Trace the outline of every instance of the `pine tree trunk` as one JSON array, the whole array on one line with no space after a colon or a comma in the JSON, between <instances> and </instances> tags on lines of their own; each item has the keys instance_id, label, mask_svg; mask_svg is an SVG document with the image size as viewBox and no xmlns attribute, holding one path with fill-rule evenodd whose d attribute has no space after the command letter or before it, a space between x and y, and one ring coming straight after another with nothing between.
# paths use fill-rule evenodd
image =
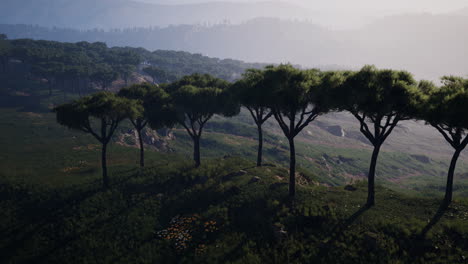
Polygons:
<instances>
[{"instance_id":1,"label":"pine tree trunk","mask_svg":"<svg viewBox=\"0 0 468 264\"><path fill-rule=\"evenodd\" d=\"M103 186L104 189L108 189L110 185L107 171L107 143L103 143L102 148L102 154L101 158L102 166Z\"/></svg>"},{"instance_id":2,"label":"pine tree trunk","mask_svg":"<svg viewBox=\"0 0 468 264\"><path fill-rule=\"evenodd\" d=\"M65 102L66 100L66 93L65 82L62 78L60 81L61 88L63 93L63 98Z\"/></svg>"},{"instance_id":3,"label":"pine tree trunk","mask_svg":"<svg viewBox=\"0 0 468 264\"><path fill-rule=\"evenodd\" d=\"M0 73L2 73L6 72L6 68L5 64L6 66L5 59L2 57L0 57L1 68L0 69Z\"/></svg>"},{"instance_id":4,"label":"pine tree trunk","mask_svg":"<svg viewBox=\"0 0 468 264\"><path fill-rule=\"evenodd\" d=\"M376 145L374 145L374 149L372 155L369 171L368 176L368 196L366 205L369 207L373 206L375 203L375 174L377 161L381 145L380 143Z\"/></svg>"},{"instance_id":5,"label":"pine tree trunk","mask_svg":"<svg viewBox=\"0 0 468 264\"><path fill-rule=\"evenodd\" d=\"M76 81L76 85L78 93L80 98L83 96L81 88L81 85L80 78L77 78Z\"/></svg>"},{"instance_id":6,"label":"pine tree trunk","mask_svg":"<svg viewBox=\"0 0 468 264\"><path fill-rule=\"evenodd\" d=\"M452 201L453 187L453 183L455 170L457 161L461 152L460 150L456 150L452 158L449 169L447 179L446 189L444 201L444 206L448 207Z\"/></svg>"},{"instance_id":7,"label":"pine tree trunk","mask_svg":"<svg viewBox=\"0 0 468 264\"><path fill-rule=\"evenodd\" d=\"M289 196L292 200L295 196L296 192L296 177L295 179L296 162L295 151L294 138L290 138L289 140L290 152L290 175L289 192Z\"/></svg>"},{"instance_id":8,"label":"pine tree trunk","mask_svg":"<svg viewBox=\"0 0 468 264\"><path fill-rule=\"evenodd\" d=\"M195 162L195 166L198 167L201 165L200 154L200 137L195 136L193 137L194 145L194 157L193 157Z\"/></svg>"},{"instance_id":9,"label":"pine tree trunk","mask_svg":"<svg viewBox=\"0 0 468 264\"><path fill-rule=\"evenodd\" d=\"M140 151L140 167L144 167L144 144L141 134L142 129L137 129L138 137L139 137Z\"/></svg>"},{"instance_id":10,"label":"pine tree trunk","mask_svg":"<svg viewBox=\"0 0 468 264\"><path fill-rule=\"evenodd\" d=\"M263 133L261 124L257 124L258 130L258 148L257 163L257 167L261 167L262 165L262 158L263 140Z\"/></svg>"},{"instance_id":11,"label":"pine tree trunk","mask_svg":"<svg viewBox=\"0 0 468 264\"><path fill-rule=\"evenodd\" d=\"M52 84L53 86L51 79L50 80L49 78L48 83L49 97L53 96L52 95Z\"/></svg>"}]
</instances>

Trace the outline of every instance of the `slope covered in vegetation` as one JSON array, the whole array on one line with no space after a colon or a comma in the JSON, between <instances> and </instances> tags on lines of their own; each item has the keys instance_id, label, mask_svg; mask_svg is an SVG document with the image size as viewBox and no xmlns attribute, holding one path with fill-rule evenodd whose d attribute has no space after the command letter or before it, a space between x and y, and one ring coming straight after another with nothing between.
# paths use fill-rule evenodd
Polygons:
<instances>
[{"instance_id":1,"label":"slope covered in vegetation","mask_svg":"<svg viewBox=\"0 0 468 264\"><path fill-rule=\"evenodd\" d=\"M55 123L53 115L2 109L0 125L2 130L1 144L6 150L0 156L1 229L3 234L0 243L2 263L53 263L114 262L168 263L180 261L184 263L273 263L321 261L327 263L399 263L457 263L463 261L468 251L465 241L467 234L468 201L457 197L452 206L439 221L436 214L441 198L423 198L378 187L376 195L377 206L367 210L363 209L367 189L364 183L357 182L351 186L328 187L322 173L312 173L299 168L298 177L297 203L293 211L288 205L288 170L270 157L263 168L255 168L255 141L217 132L209 132L206 141L206 155L202 167L196 168L180 153L189 152L188 140L176 131L177 140L169 142L177 154L147 151L147 168L138 170L138 150L117 144L110 145L109 153L111 189L105 192L100 188L99 149L90 136L62 129ZM251 151L236 147L251 141ZM419 235L428 227L432 227L424 239ZM248 159L235 157L245 154Z\"/></svg>"},{"instance_id":2,"label":"slope covered in vegetation","mask_svg":"<svg viewBox=\"0 0 468 264\"><path fill-rule=\"evenodd\" d=\"M0 241L3 263L64 263L104 262L111 263L266 263L302 263L314 261L329 263L457 263L463 261L468 251L465 239L468 233L466 222L468 203L464 200L458 200L439 222L429 231L427 237L420 236L437 210L438 200L411 197L380 187L377 194L378 206L366 211L362 206L366 193L365 184L344 187L326 187L306 183L317 180L306 172L300 173L305 183L299 185L296 209L292 210L287 206L287 170L273 165L255 169L253 162L234 157L210 160L198 169L174 155L152 154L150 167L141 170L131 166L113 165L112 186L107 192L97 188L99 178L88 173L86 168L73 169L27 185L18 178L1 184L2 201L1 226L3 235ZM64 183L62 177L73 175ZM130 153L123 152L123 160ZM35 179L23 179L30 183Z\"/></svg>"},{"instance_id":3,"label":"slope covered in vegetation","mask_svg":"<svg viewBox=\"0 0 468 264\"><path fill-rule=\"evenodd\" d=\"M466 182L460 181L452 189L456 161L468 143L466 117L460 114L466 110L468 80L457 77L445 77L442 88L425 81L416 82L410 73L367 66L356 72L302 70L289 65L269 66L262 70L251 70L236 84L205 74L193 74L159 86L147 83L132 86L115 93L103 91L86 96L89 89L107 90L112 80L133 74L138 60L138 51L117 48L109 49L101 43L68 44L22 40L18 43L1 40L7 43L7 58L2 77L9 81L10 63L18 64L12 73L20 73L3 88L7 97L0 110L1 145L8 149L0 156L2 207L1 229L7 234L0 242L0 249L7 262L160 262L241 263L270 262L274 263L335 262L344 263L367 262L449 262L464 261L466 250L464 240L467 205L465 199ZM428 188L416 183L416 179L440 173L443 164L425 156L385 149L377 163L380 148L399 122L411 119L424 120L440 131L455 150L450 167L444 203L437 209L439 192L426 199L407 188L405 193L389 190L410 174L413 188ZM356 119L365 138L340 146L337 140L346 134L341 127L332 128L322 122L313 124L336 137L327 141L307 125L331 111L351 113ZM262 140L262 126L266 127L263 166L259 139L256 167L252 161L257 149L256 132ZM77 99L57 107L53 83L62 80L61 100ZM367 189L363 181L371 150L372 156ZM257 132L245 112L239 112L242 104L254 118ZM277 120L276 128L263 120L264 114ZM149 152L144 163L143 139L147 141ZM144 128L147 124L154 129L165 128L160 133ZM376 193L374 182L376 171L379 176ZM238 91L248 91L240 101ZM188 161L187 154L192 151L193 162ZM64 130L58 123L78 132ZM250 100L256 91L262 96ZM49 84L48 95L43 84ZM55 69L51 62L62 65ZM136 145L142 150L137 156ZM367 203L363 204L366 191ZM99 178L102 171L102 187Z\"/></svg>"}]
</instances>

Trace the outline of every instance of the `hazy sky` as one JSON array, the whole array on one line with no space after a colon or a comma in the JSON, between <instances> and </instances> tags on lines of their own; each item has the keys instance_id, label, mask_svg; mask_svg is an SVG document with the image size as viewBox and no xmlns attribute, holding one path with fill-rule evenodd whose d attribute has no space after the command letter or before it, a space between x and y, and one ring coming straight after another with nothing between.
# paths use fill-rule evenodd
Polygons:
<instances>
[{"instance_id":1,"label":"hazy sky","mask_svg":"<svg viewBox=\"0 0 468 264\"><path fill-rule=\"evenodd\" d=\"M446 13L459 10L468 7L468 0L262 0L264 1L273 1L289 3L298 6L304 7L312 11L313 16L307 18L313 23L332 29L349 29L358 28L371 23L377 19L387 16L412 13L431 13L435 14ZM133 0L152 3L173 4L201 3L206 2L263 2L261 0ZM304 19L304 17L298 17L298 19Z\"/></svg>"},{"instance_id":2,"label":"hazy sky","mask_svg":"<svg viewBox=\"0 0 468 264\"><path fill-rule=\"evenodd\" d=\"M424 12L441 13L448 12L466 7L468 7L468 0L391 0L339 0L289 0L285 2L295 3L316 10L337 10L335 11L352 10L361 13L367 13L375 11L383 11L387 10L391 11L414 12ZM137 0L147 2L173 4L176 3L189 3L212 2L252 2L247 0Z\"/></svg>"}]
</instances>

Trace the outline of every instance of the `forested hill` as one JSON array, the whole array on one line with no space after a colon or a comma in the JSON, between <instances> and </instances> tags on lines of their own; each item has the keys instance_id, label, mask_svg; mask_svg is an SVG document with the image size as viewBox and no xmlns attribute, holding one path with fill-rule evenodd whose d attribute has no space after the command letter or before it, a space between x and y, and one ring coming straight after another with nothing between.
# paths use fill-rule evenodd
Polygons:
<instances>
[{"instance_id":1,"label":"forested hill","mask_svg":"<svg viewBox=\"0 0 468 264\"><path fill-rule=\"evenodd\" d=\"M196 53L195 54L182 51L158 50L151 52L141 48L136 50L149 64L159 67L179 77L194 73L207 73L226 80L231 81L239 78L246 69L253 68L262 68L267 64L257 63L249 63L238 60L213 58Z\"/></svg>"},{"instance_id":2,"label":"forested hill","mask_svg":"<svg viewBox=\"0 0 468 264\"><path fill-rule=\"evenodd\" d=\"M183 76L196 73L212 75L232 82L240 77L247 68L263 68L263 64L246 63L237 60L212 58L187 52L159 50L152 52L142 48L120 47L109 48L105 43L99 42L90 43L86 42L68 43L52 41L24 39L10 40L0 34L0 86L0 106L15 106L29 109L31 111L47 111L50 106L67 101L74 97L81 96L100 90L109 90L116 91L125 86L136 83L147 82L162 83L175 81Z\"/></svg>"},{"instance_id":3,"label":"forested hill","mask_svg":"<svg viewBox=\"0 0 468 264\"><path fill-rule=\"evenodd\" d=\"M127 83L132 74L136 72L152 76L155 82L172 81L183 76L195 73L208 74L230 81L237 79L247 68L260 68L265 65L254 63L245 63L238 60L210 58L202 55L179 51L157 50L152 52L142 48L120 47L109 48L104 42L87 42L67 43L52 41L24 39L8 40L6 35L2 35L1 44L2 71L27 71L36 76L55 82L59 79L71 79L75 78L87 80L104 89L114 81L120 78ZM20 62L27 67L15 68L16 62ZM153 71L146 71L149 67Z\"/></svg>"}]
</instances>

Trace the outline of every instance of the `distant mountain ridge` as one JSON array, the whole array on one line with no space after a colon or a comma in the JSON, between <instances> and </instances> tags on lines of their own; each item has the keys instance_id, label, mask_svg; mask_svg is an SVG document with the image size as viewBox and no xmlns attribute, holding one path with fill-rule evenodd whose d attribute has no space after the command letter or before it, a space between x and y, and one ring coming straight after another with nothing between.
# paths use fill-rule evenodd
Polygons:
<instances>
[{"instance_id":1,"label":"distant mountain ridge","mask_svg":"<svg viewBox=\"0 0 468 264\"><path fill-rule=\"evenodd\" d=\"M195 24L240 23L256 17L271 17L284 18L295 17L303 19L317 15L310 10L284 2L277 2L273 1L241 3L227 2L212 2L196 4L167 5L159 4L152 4L127 0L82 0L78 1L70 0L2 0L2 7L0 11L0 23L9 24L29 24L50 27L67 27L83 29L100 28L118 28L162 26L185 24Z\"/></svg>"},{"instance_id":2,"label":"distant mountain ridge","mask_svg":"<svg viewBox=\"0 0 468 264\"><path fill-rule=\"evenodd\" d=\"M11 38L28 38L75 42L84 40L92 42L99 41L105 42L112 46L122 46L143 47L150 50L176 50L202 54L212 57L237 59L249 62L283 63L288 62L309 67L316 67L322 65L340 65L339 68L359 68L366 64L373 64L382 68L404 69L416 74L417 78L437 80L444 75L459 75L464 76L468 74L468 60L463 59L464 54L468 54L468 34L468 15L444 14L440 15L424 14L408 14L383 18L361 29L341 31L334 31L311 23L270 18L256 18L240 24L221 24L209 26L195 25L184 25L164 27L131 28L112 30L91 30L85 31L60 28L49 28L20 25L0 25L0 33L5 33Z\"/></svg>"},{"instance_id":3,"label":"distant mountain ridge","mask_svg":"<svg viewBox=\"0 0 468 264\"><path fill-rule=\"evenodd\" d=\"M457 15L461 15L468 16L468 6L466 7L451 13L452 14Z\"/></svg>"}]
</instances>

